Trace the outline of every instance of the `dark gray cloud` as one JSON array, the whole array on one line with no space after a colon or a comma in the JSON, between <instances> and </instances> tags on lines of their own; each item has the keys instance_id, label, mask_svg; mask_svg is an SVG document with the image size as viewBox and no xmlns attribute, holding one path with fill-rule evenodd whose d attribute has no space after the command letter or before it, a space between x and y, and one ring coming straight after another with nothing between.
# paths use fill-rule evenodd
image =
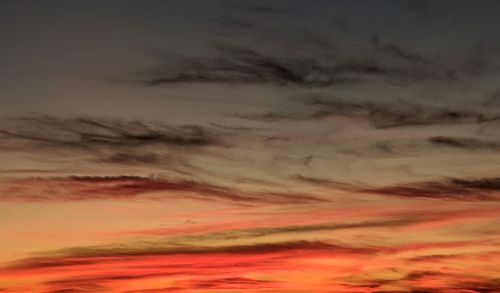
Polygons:
<instances>
[{"instance_id":1,"label":"dark gray cloud","mask_svg":"<svg viewBox=\"0 0 500 293\"><path fill-rule=\"evenodd\" d=\"M344 78L334 76L333 69L320 65L317 61L306 58L302 60L289 57L279 57L249 48L226 45L215 46L220 55L212 58L183 58L176 67L169 65L162 69L151 72L147 78L143 80L144 84L155 86L155 85L198 82L205 83L221 83L229 84L254 83L284 85L297 85L309 87L324 86L339 82L345 82ZM377 71L377 68L350 65L340 69L345 72L352 71Z\"/></svg>"},{"instance_id":2,"label":"dark gray cloud","mask_svg":"<svg viewBox=\"0 0 500 293\"><path fill-rule=\"evenodd\" d=\"M486 191L494 192L495 191L500 191L500 178L488 178L486 179L469 180L461 179L450 179L451 182L456 185L461 187L470 188Z\"/></svg>"},{"instance_id":3,"label":"dark gray cloud","mask_svg":"<svg viewBox=\"0 0 500 293\"><path fill-rule=\"evenodd\" d=\"M430 142L435 145L448 147L461 149L474 151L477 150L496 151L500 151L500 143L498 142L478 139L472 138L454 137L436 136L429 139Z\"/></svg>"},{"instance_id":4,"label":"dark gray cloud","mask_svg":"<svg viewBox=\"0 0 500 293\"><path fill-rule=\"evenodd\" d=\"M393 186L376 188L363 188L358 190L361 192L391 196L396 196L408 198L419 198L417 197L440 199L453 199L469 201L473 201L490 200L495 201L500 200L500 178L493 178L472 180L460 179L452 179L454 178L441 181L431 182L424 182L409 184L405 184Z\"/></svg>"},{"instance_id":5,"label":"dark gray cloud","mask_svg":"<svg viewBox=\"0 0 500 293\"><path fill-rule=\"evenodd\" d=\"M119 166L144 167L150 167L182 174L190 174L194 171L203 172L200 168L193 165L190 161L189 154L202 152L210 147L228 147L225 138L229 134L234 134L237 130L193 125L186 125L174 126L146 121L134 120L117 120L93 118L62 118L50 116L33 116L31 117L3 119L0 128L0 148L4 151L19 151L32 152L39 155L38 159L43 161L43 155L66 154L63 158L73 160L85 153L87 162L98 164L107 164Z\"/></svg>"},{"instance_id":6,"label":"dark gray cloud","mask_svg":"<svg viewBox=\"0 0 500 293\"><path fill-rule=\"evenodd\" d=\"M373 56L338 56L333 59L328 59L325 55L337 55L336 50L329 42L316 35L312 41L310 33L305 42L314 48L305 48L300 55L284 52L279 55L247 46L220 44L215 46L216 55L212 57L184 57L171 64L165 65L162 69L147 71L142 82L147 85L153 86L170 84L191 83L251 84L270 84L280 86L292 85L311 88L353 83L380 77L396 83L407 82L417 82L429 80L446 80L452 77L451 71L426 61L425 58L393 44L379 46ZM327 51L323 54L315 55L315 51Z\"/></svg>"},{"instance_id":7,"label":"dark gray cloud","mask_svg":"<svg viewBox=\"0 0 500 293\"><path fill-rule=\"evenodd\" d=\"M394 186L374 187L363 185L350 184L329 179L309 177L299 175L292 178L301 182L318 186L350 192L357 193L362 193L375 194L387 196L396 196L404 198L421 198L444 199L450 199L470 201L479 201L483 200L488 201L495 201L500 200L500 178L466 179L452 178L444 179L440 181L429 181L395 185Z\"/></svg>"},{"instance_id":8,"label":"dark gray cloud","mask_svg":"<svg viewBox=\"0 0 500 293\"><path fill-rule=\"evenodd\" d=\"M278 86L292 85L308 88L313 88L368 81L378 78L395 84L430 81L457 81L457 76L466 71L457 64L447 64L432 57L427 57L410 49L392 42L384 42L378 34L367 36L349 35L347 29L343 28L343 37L305 28L292 32L273 26L268 27L262 26L250 17L246 17L223 14L217 22L222 29L230 33L223 40L213 41L210 53L205 56L192 56L172 55L165 59L165 63L142 73L138 79L143 84L152 86L172 84L199 83L240 84L268 84ZM352 46L358 46L357 50L352 50ZM339 23L334 21L334 26L338 27ZM266 44L262 46L254 45L260 43Z\"/></svg>"},{"instance_id":9,"label":"dark gray cloud","mask_svg":"<svg viewBox=\"0 0 500 293\"><path fill-rule=\"evenodd\" d=\"M356 101L349 101L348 99L335 97L307 97L299 100L300 103L309 107L299 112L278 112L272 111L260 114L256 114L238 115L238 117L251 120L270 122L285 120L297 121L308 120L319 120L337 116L341 116L368 120L377 128L383 128L413 126L440 124L482 123L500 120L500 113L483 112L476 110L471 110L456 108L443 107L406 103L401 102L397 103L380 103Z\"/></svg>"},{"instance_id":10,"label":"dark gray cloud","mask_svg":"<svg viewBox=\"0 0 500 293\"><path fill-rule=\"evenodd\" d=\"M66 119L47 116L43 117L15 118L4 120L0 130L1 139L16 139L54 146L82 148L95 149L101 147L137 147L151 145L159 145L189 147L202 147L219 143L214 134L202 127L193 125L174 127L139 121L128 121L82 118L76 118Z\"/></svg>"}]
</instances>

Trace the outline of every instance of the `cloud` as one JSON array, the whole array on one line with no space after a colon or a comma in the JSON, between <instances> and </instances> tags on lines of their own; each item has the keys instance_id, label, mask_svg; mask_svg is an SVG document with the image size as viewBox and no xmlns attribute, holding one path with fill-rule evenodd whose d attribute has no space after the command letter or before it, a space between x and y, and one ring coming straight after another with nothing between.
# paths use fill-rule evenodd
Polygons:
<instances>
[{"instance_id":1,"label":"cloud","mask_svg":"<svg viewBox=\"0 0 500 293\"><path fill-rule=\"evenodd\" d=\"M44 161L51 159L55 166L62 165L62 160L82 160L86 163L85 167L106 164L115 166L146 167L186 175L199 174L206 171L192 163L195 154L199 156L211 150L230 147L227 138L230 134L234 143L234 137L241 131L234 129L222 129L217 127L193 125L186 125L174 126L146 121L91 118L63 118L51 116L32 116L28 117L5 118L1 120L0 129L0 150L6 152L19 152L30 153L35 160Z\"/></svg>"},{"instance_id":2,"label":"cloud","mask_svg":"<svg viewBox=\"0 0 500 293\"><path fill-rule=\"evenodd\" d=\"M437 287L450 289L471 288L477 285L482 288L495 288L496 280L482 277L469 271L466 279L464 272L460 270L444 272L437 272L422 266L404 266L410 263L399 258L402 251L405 256L412 247L399 246L388 248L374 248L360 249L335 245L319 241L290 241L292 242L263 243L210 247L197 246L193 247L184 245L157 250L146 247L139 248L135 251L130 251L118 246L105 248L93 247L69 249L58 252L51 256L34 257L22 260L0 270L2 276L38 276L38 280L45 280L40 284L51 290L99 289L123 292L126 284L144 284L145 289L138 292L148 292L148 280L163 280L169 283L149 285L152 293L156 289L161 292L159 285L170 290L207 289L280 289L284 290L298 285L290 280L276 279L272 277L263 279L257 277L262 274L273 276L296 272L296 264L302 264L300 272L307 274L317 274L317 280L335 282L318 284L318 288L329 288L334 284L345 290L365 289L369 285L373 289L382 288L384 284L391 284L416 291L427 289L426 293ZM415 247L432 250L441 247L454 247L454 243L432 243ZM425 281L436 279L446 281L447 286L433 285ZM385 270L392 270L395 277L381 280ZM331 268L328 263L304 262L309 259L319 259L333 262ZM367 261L373 262L377 266L366 266ZM320 271L328 269L329 274L322 275ZM311 284L306 284L304 289L311 290ZM170 280L177 280L174 285Z\"/></svg>"},{"instance_id":3,"label":"cloud","mask_svg":"<svg viewBox=\"0 0 500 293\"><path fill-rule=\"evenodd\" d=\"M499 200L500 190L500 178L493 178L470 180L452 178L441 181L433 181L408 184L403 184L394 186L374 188L367 188L359 189L359 192L392 196L396 196L408 198L416 198L453 199L471 201L479 201L483 200L488 201L495 201Z\"/></svg>"},{"instance_id":4,"label":"cloud","mask_svg":"<svg viewBox=\"0 0 500 293\"><path fill-rule=\"evenodd\" d=\"M1 276L42 275L41 285L50 290L73 290L79 288L91 288L87 286L101 286L108 290L122 292L132 289L125 284L144 284L144 289L148 288L148 280L155 279L161 279L167 281L163 286L172 284L168 280L182 278L169 288L173 290L206 289L241 289L270 287L278 290L281 284L289 286L288 282L283 282L271 280L265 281L258 278L258 274L278 271L286 267L293 267L287 262L296 259L299 254L301 258L314 257L326 257L357 258L360 252L318 241L293 241L276 243L258 243L247 245L238 245L215 247L177 247L160 251L153 251L147 248L133 253L126 253L118 248L106 252L89 249L66 251L70 254L57 255L53 257L43 257L33 258L18 262L10 267L0 270ZM86 260L85 264L76 264L68 267L67 259ZM159 284L155 284L151 289L157 289ZM139 292L148 292L146 289ZM118 267L121 269L109 269Z\"/></svg>"},{"instance_id":5,"label":"cloud","mask_svg":"<svg viewBox=\"0 0 500 293\"><path fill-rule=\"evenodd\" d=\"M220 57L210 58L186 58L180 62L181 64L177 66L177 70L160 70L151 72L151 76L143 80L144 84L153 86L167 84L200 82L205 83L225 83L229 84L242 83L254 83L283 85L292 84L310 87L321 86L325 86L336 82L329 69L319 65L313 60L298 60L293 58L279 57L266 54L253 49L226 45L217 45L217 50L221 52Z\"/></svg>"},{"instance_id":6,"label":"cloud","mask_svg":"<svg viewBox=\"0 0 500 293\"><path fill-rule=\"evenodd\" d=\"M207 56L185 56L179 55L166 58L165 64L138 74L138 81L144 85L153 86L175 84L198 83L233 84L259 84L279 86L296 86L304 88L318 88L371 81L377 79L399 84L432 81L457 81L456 75L461 70L452 64L446 65L417 53L398 44L382 42L377 34L363 38L361 46L364 50L353 50L348 48L354 41L346 35L340 39L333 39L324 33L308 30L298 30L293 33L280 31L278 27L262 28L256 23L244 18L226 15L217 22L226 30L230 31L229 38L212 42L211 51ZM242 38L234 38L235 29ZM266 46L254 46L259 43L266 42ZM301 50L296 50L299 43ZM355 45L360 46L358 39ZM266 35L271 35L267 41Z\"/></svg>"},{"instance_id":7,"label":"cloud","mask_svg":"<svg viewBox=\"0 0 500 293\"><path fill-rule=\"evenodd\" d=\"M103 292L107 291L107 287L97 284L91 284L91 282L83 283L84 284L75 282L74 284L66 284L70 286L64 286L64 288L54 289L48 289L50 290L43 292L46 293L72 293L93 292Z\"/></svg>"},{"instance_id":8,"label":"cloud","mask_svg":"<svg viewBox=\"0 0 500 293\"><path fill-rule=\"evenodd\" d=\"M435 217L417 217L409 215L410 216L398 216L381 219L341 223L324 223L305 225L282 226L276 227L266 227L210 233L201 235L187 236L175 239L174 243L193 242L208 240L235 241L240 240L255 240L259 238L292 235L301 235L322 232L331 232L343 230L371 229L389 227L401 227L423 222L434 220ZM375 253L371 248L362 248L355 247L349 248L360 253Z\"/></svg>"},{"instance_id":9,"label":"cloud","mask_svg":"<svg viewBox=\"0 0 500 293\"><path fill-rule=\"evenodd\" d=\"M500 200L500 178L469 179L449 178L438 181L429 181L401 184L392 186L372 187L361 184L352 184L329 179L303 176L298 175L291 178L297 181L318 186L355 193L362 193L375 194L387 196L398 196L404 198L422 198L445 199L452 199L470 201L495 201Z\"/></svg>"},{"instance_id":10,"label":"cloud","mask_svg":"<svg viewBox=\"0 0 500 293\"><path fill-rule=\"evenodd\" d=\"M486 179L469 180L461 179L451 179L452 184L462 187L475 189L494 192L495 191L500 191L500 178L488 178Z\"/></svg>"},{"instance_id":11,"label":"cloud","mask_svg":"<svg viewBox=\"0 0 500 293\"><path fill-rule=\"evenodd\" d=\"M244 245L210 246L205 247L201 246L183 245L169 245L169 243L159 243L159 244L143 242L137 246L117 245L67 248L57 252L52 256L33 257L28 259L17 261L4 268L5 271L27 270L45 268L89 265L102 262L131 260L151 256L185 255L222 254L241 254L256 255L288 251L327 251L353 253L366 253L366 251L344 247L318 241L293 241L289 242L267 243L260 243Z\"/></svg>"},{"instance_id":12,"label":"cloud","mask_svg":"<svg viewBox=\"0 0 500 293\"><path fill-rule=\"evenodd\" d=\"M500 151L500 143L493 141L482 140L473 138L452 137L440 136L428 138L430 142L435 145L467 150L476 151L474 150Z\"/></svg>"},{"instance_id":13,"label":"cloud","mask_svg":"<svg viewBox=\"0 0 500 293\"><path fill-rule=\"evenodd\" d=\"M237 84L268 84L278 86L287 86L291 85L309 88L316 88L337 85L356 83L373 78L384 78L396 82L418 82L433 79L443 80L450 79L450 73L443 69L425 62L423 58L406 51L394 45L385 45L381 51L398 60L403 60L410 63L401 65L392 64L364 56L353 56L339 57L334 60L322 59L311 54L310 56L276 55L264 52L244 46L230 45L215 45L217 57L185 57L180 59L174 65L170 64L162 69L154 70L145 73L141 83L151 86L173 84L200 83ZM413 66L415 62L419 66Z\"/></svg>"},{"instance_id":14,"label":"cloud","mask_svg":"<svg viewBox=\"0 0 500 293\"><path fill-rule=\"evenodd\" d=\"M469 166L473 157L460 158L460 152L450 152L449 157L437 158L434 150L499 151L500 143L464 134L481 126L492 132L500 118L498 93L491 91L495 67L486 51L474 47L471 53L460 57L463 48L429 53L445 46L417 41L394 25L394 10L383 19L336 19L336 29L325 25L323 18L307 21L324 6L274 8L256 4L250 14L219 17L217 24L232 31L209 40L208 48L175 43L173 47L194 53L163 60L130 79L145 87L180 86L173 89L148 88L144 95L190 97L174 101L188 114L194 94L197 101L216 107L215 112L234 113L240 118L212 116L214 124L178 125L139 120L117 120L85 117L63 118L50 116L7 119L0 120L0 161L6 161L0 180L0 202L20 209L4 231L7 247L14 247L0 256L9 258L44 247L63 247L69 241L76 246L32 255L0 270L1 287L19 284L31 286L24 291L65 292L271 291L278 292L387 292L398 289L405 292L499 292L498 281L478 276L495 274L497 259L485 252L498 251L498 201L500 194L500 179L496 177L432 178L426 176L445 169L429 169L442 161L450 158L449 174L472 174L482 166ZM428 20L444 17L441 3L403 1L409 11L402 16ZM95 225L99 220L83 213L90 207L110 204L121 219L127 217L134 227L116 220L103 227ZM68 201L82 229L75 229L64 218L49 213L63 201ZM350 17L357 7L343 4L335 13ZM419 34L429 32L400 18ZM280 21L288 29L271 28L261 36L268 24L279 26ZM274 19L268 22L251 15L256 12ZM196 13L198 24L205 23L207 14ZM252 123L248 120L269 122L280 121L284 124ZM193 205L178 205L177 199L186 200ZM389 34L370 33L378 28ZM485 164L493 171L494 160ZM140 206L125 204L141 200ZM246 88L229 89L233 85L242 85ZM117 242L101 244L104 238ZM326 32L312 31L316 25ZM312 30L295 28L304 24ZM490 98L484 104L478 98ZM286 18L289 11L294 21Z\"/></svg>"},{"instance_id":15,"label":"cloud","mask_svg":"<svg viewBox=\"0 0 500 293\"><path fill-rule=\"evenodd\" d=\"M79 200L106 199L122 199L143 197L148 198L147 194L156 193L156 195L149 198L166 199L175 198L177 193L185 196L195 198L216 198L228 200L244 201L246 200L250 201L253 199L242 197L236 192L228 188L219 187L206 183L187 180L172 180L135 176L110 176L106 177L88 176L68 176L70 177L52 178L39 178L12 180L4 184L1 189L1 200L8 200L35 201L56 201ZM165 192L160 195L158 193Z\"/></svg>"},{"instance_id":16,"label":"cloud","mask_svg":"<svg viewBox=\"0 0 500 293\"><path fill-rule=\"evenodd\" d=\"M287 18L287 14L279 13L272 8L272 13L262 13L269 10L268 6L262 9L251 9L247 7L232 14L224 14L215 19L217 30L203 54L185 55L181 54L168 56L158 65L134 75L132 81L143 85L152 86L195 83L203 83L227 85L256 84L276 86L293 86L308 89L380 81L398 85L438 83L442 82L460 84L472 77L485 73L490 69L497 70L487 61L493 51L480 46L467 50L460 48L455 52L434 52L445 54L454 58L443 58L438 54L419 52L417 48L387 40L380 33L366 34L357 34L353 32L352 21L334 17L333 23L335 31L328 33L310 28L298 27L293 30L283 26L276 16ZM410 0L404 3L405 8L420 19L429 19L443 16L452 10L448 2L414 1Z\"/></svg>"},{"instance_id":17,"label":"cloud","mask_svg":"<svg viewBox=\"0 0 500 293\"><path fill-rule=\"evenodd\" d=\"M443 107L405 103L381 103L349 101L345 99L334 97L329 98L317 97L308 97L300 99L301 104L310 107L298 112L268 112L261 114L237 115L237 117L245 119L267 122L272 122L284 120L295 121L320 120L332 117L342 116L357 119L362 119L370 121L375 128L381 128L404 127L441 124L480 123L495 121L500 120L500 114L460 109L461 108L453 109Z\"/></svg>"},{"instance_id":18,"label":"cloud","mask_svg":"<svg viewBox=\"0 0 500 293\"><path fill-rule=\"evenodd\" d=\"M7 201L71 201L105 199L128 199L133 198L144 199L167 200L181 198L188 198L202 200L221 200L244 204L291 204L313 202L322 202L323 200L307 194L266 191L244 191L215 185L201 181L135 176L70 176L64 177L29 178L13 180L5 180L0 188L0 200Z\"/></svg>"},{"instance_id":19,"label":"cloud","mask_svg":"<svg viewBox=\"0 0 500 293\"><path fill-rule=\"evenodd\" d=\"M220 290L256 290L260 289L262 290L275 287L276 285L274 281L264 280L258 280L249 278L235 277L230 278L209 279L205 280L195 280L182 282L183 287L197 289Z\"/></svg>"},{"instance_id":20,"label":"cloud","mask_svg":"<svg viewBox=\"0 0 500 293\"><path fill-rule=\"evenodd\" d=\"M460 258L460 255L454 255L446 254L444 255L429 255L419 256L413 257L409 259L410 261L419 262L424 262L437 263L455 258Z\"/></svg>"},{"instance_id":21,"label":"cloud","mask_svg":"<svg viewBox=\"0 0 500 293\"><path fill-rule=\"evenodd\" d=\"M272 289L278 282L267 280L262 280L240 277L214 278L205 277L198 280L185 280L177 282L177 285L168 287L151 289L132 290L122 291L128 293L176 292L182 292L187 289L198 290L259 290ZM161 276L161 273L156 276Z\"/></svg>"},{"instance_id":22,"label":"cloud","mask_svg":"<svg viewBox=\"0 0 500 293\"><path fill-rule=\"evenodd\" d=\"M474 281L459 281L454 285L454 289L459 290L467 290L473 292L477 292L481 293L486 292L499 292L500 290L500 279L496 278L489 279L485 278L476 278L476 280Z\"/></svg>"},{"instance_id":23,"label":"cloud","mask_svg":"<svg viewBox=\"0 0 500 293\"><path fill-rule=\"evenodd\" d=\"M16 118L3 120L0 129L0 135L5 139L14 139L53 146L94 149L102 147L137 147L151 145L158 145L188 147L200 147L218 144L218 140L213 133L203 127L192 125L174 127L139 121L127 121L84 118L70 118L66 119L47 116L43 117Z\"/></svg>"},{"instance_id":24,"label":"cloud","mask_svg":"<svg viewBox=\"0 0 500 293\"><path fill-rule=\"evenodd\" d=\"M500 288L500 281L496 278L492 278L475 275L471 275L466 272L443 271L427 270L423 270L421 271L414 271L408 274L400 281L405 282L412 286L415 290L413 292L473 292L497 292Z\"/></svg>"},{"instance_id":25,"label":"cloud","mask_svg":"<svg viewBox=\"0 0 500 293\"><path fill-rule=\"evenodd\" d=\"M376 233L381 228L402 228L423 227L428 224L432 225L444 223L451 225L459 224L465 219L494 219L499 209L467 209L450 211L445 209L437 211L415 211L411 210L376 213L370 215L371 219L342 221L336 220L332 222L301 225L282 225L274 227L259 227L247 229L230 230L194 235L184 235L172 236L172 230L166 230L153 234L159 238L144 238L134 241L105 245L67 248L53 252L45 253L41 256L19 261L12 264L6 269L31 269L72 266L83 266L102 261L102 258L115 258L119 261L132 257L141 257L165 255L173 255L234 254L262 254L293 250L316 250L361 255L379 255L428 251L433 252L437 249L453 249L467 247L491 247L496 246L495 242L487 239L465 241L421 242L387 246L363 243L353 244L336 244L320 241L310 241L325 235L330 235L334 232L345 230L366 233L361 231L371 231ZM153 235L150 231L138 231L141 236L149 237ZM274 239L295 239L290 242L281 242ZM207 228L202 226L199 231L203 232ZM211 244L203 247L203 243Z\"/></svg>"}]
</instances>

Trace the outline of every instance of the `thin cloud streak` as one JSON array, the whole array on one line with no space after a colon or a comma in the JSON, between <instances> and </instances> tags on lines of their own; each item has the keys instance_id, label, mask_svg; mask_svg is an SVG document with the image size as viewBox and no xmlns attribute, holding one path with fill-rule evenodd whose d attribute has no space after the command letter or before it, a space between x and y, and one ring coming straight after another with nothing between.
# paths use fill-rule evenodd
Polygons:
<instances>
[{"instance_id":1,"label":"thin cloud streak","mask_svg":"<svg viewBox=\"0 0 500 293\"><path fill-rule=\"evenodd\" d=\"M386 196L396 196L404 198L422 198L452 200L477 201L496 201L500 200L500 178L494 178L467 179L453 178L449 178L438 181L429 181L409 183L392 186L372 187L365 185L350 184L329 179L309 177L300 175L293 177L294 180L308 184L355 193L359 193L376 194Z\"/></svg>"},{"instance_id":2,"label":"thin cloud streak","mask_svg":"<svg viewBox=\"0 0 500 293\"><path fill-rule=\"evenodd\" d=\"M219 200L245 204L292 204L312 202L321 202L325 200L310 195L294 193L281 193L273 191L247 192L227 187L219 186L200 181L133 176L107 176L103 177L89 176L69 176L61 178L38 178L13 180L6 182L0 188L0 200L7 201L22 201L26 202L51 201L112 200L140 199L161 200L186 199L209 200Z\"/></svg>"},{"instance_id":3,"label":"thin cloud streak","mask_svg":"<svg viewBox=\"0 0 500 293\"><path fill-rule=\"evenodd\" d=\"M448 108L405 103L393 104L376 104L372 102L354 102L339 98L312 97L310 98L301 99L301 103L309 108L309 110L298 112L268 112L261 114L253 114L237 115L235 116L244 119L266 122L289 121L313 121L322 120L333 117L343 117L366 120L372 123L374 127L379 129L401 127L429 126L443 124L487 123L500 120L500 114L475 111L460 109L453 110Z\"/></svg>"},{"instance_id":4,"label":"thin cloud streak","mask_svg":"<svg viewBox=\"0 0 500 293\"><path fill-rule=\"evenodd\" d=\"M4 139L16 139L59 147L69 147L95 149L101 147L138 147L148 145L159 145L189 147L199 147L216 144L217 140L210 132L199 126L189 125L175 128L162 125L156 125L138 121L99 120L87 118L65 119L46 116L48 117L39 117L19 118L4 120L0 132Z\"/></svg>"}]
</instances>

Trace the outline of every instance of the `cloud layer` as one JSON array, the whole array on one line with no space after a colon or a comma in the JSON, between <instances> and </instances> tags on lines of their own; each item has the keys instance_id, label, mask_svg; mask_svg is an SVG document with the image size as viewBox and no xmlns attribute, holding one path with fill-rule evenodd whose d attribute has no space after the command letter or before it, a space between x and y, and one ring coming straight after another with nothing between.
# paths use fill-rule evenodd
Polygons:
<instances>
[{"instance_id":1,"label":"cloud layer","mask_svg":"<svg viewBox=\"0 0 500 293\"><path fill-rule=\"evenodd\" d=\"M500 292L500 131L500 62L498 33L500 4L493 1L316 1L309 3L293 0L284 2L182 1L79 3L75 8L58 3L0 3L3 43L0 54L5 60L0 68L0 231L0 292L76 293L81 292L356 292L371 293L408 292L463 293Z\"/></svg>"}]
</instances>

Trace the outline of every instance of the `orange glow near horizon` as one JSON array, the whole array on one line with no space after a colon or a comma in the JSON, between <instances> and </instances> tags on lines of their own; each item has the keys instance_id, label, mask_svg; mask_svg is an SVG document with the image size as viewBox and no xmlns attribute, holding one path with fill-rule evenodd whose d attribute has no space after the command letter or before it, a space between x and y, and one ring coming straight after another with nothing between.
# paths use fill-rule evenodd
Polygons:
<instances>
[{"instance_id":1,"label":"orange glow near horizon","mask_svg":"<svg viewBox=\"0 0 500 293\"><path fill-rule=\"evenodd\" d=\"M156 206L147 210L144 202L129 203L109 202L110 209L132 223L157 221L159 216L166 222L172 219L187 219L182 222L155 229L128 228L126 223L116 226L105 222L110 210L106 211L105 202L98 204L103 210L82 217L80 224L70 223L67 229L60 228L47 237L45 246L54 247L72 228L74 234L99 240L101 233L85 235L81 225L95 217L96 226L101 220L103 231L114 229L122 232L109 236L98 244L69 248L65 244L55 251L35 254L20 260L11 260L0 271L0 284L6 292L285 292L405 292L414 288L442 292L467 292L467 286L492 286L491 281L499 274L499 268L490 264L500 261L499 237L484 237L480 231L491 231L495 226L500 208L494 204L477 204L458 202L439 207L425 201L411 201L382 206L377 210L368 208L376 205L359 203L355 208L347 204L324 205L312 204L298 209L293 205L286 209L269 206L251 206L235 208L224 203L213 209L161 214ZM28 239L29 229L25 227L7 233L11 239L19 239L21 233ZM55 205L75 208L82 204L69 202ZM161 204L179 206L181 201ZM26 251L40 250L30 246ZM213 219L214 212L221 216ZM33 210L38 204L31 203Z\"/></svg>"}]
</instances>

